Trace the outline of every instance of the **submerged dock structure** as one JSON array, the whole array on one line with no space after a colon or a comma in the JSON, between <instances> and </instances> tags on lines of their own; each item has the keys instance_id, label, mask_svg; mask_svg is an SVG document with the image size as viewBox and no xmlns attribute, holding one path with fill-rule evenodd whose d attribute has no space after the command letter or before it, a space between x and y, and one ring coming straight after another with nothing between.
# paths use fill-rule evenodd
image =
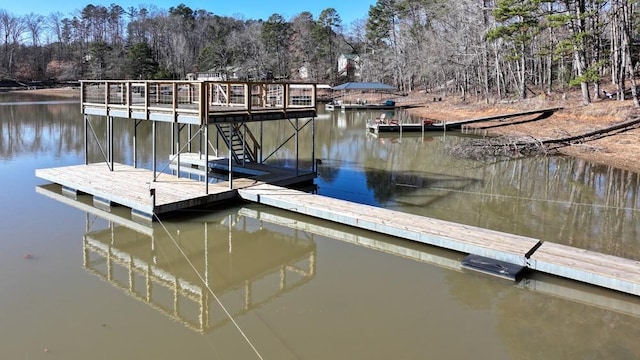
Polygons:
<instances>
[{"instance_id":1,"label":"submerged dock structure","mask_svg":"<svg viewBox=\"0 0 640 360\"><path fill-rule=\"evenodd\" d=\"M183 209L216 204L233 199L242 199L399 238L455 251L497 261L499 267L506 263L634 295L640 296L640 262L530 238L383 209L325 197L287 188L292 185L311 182L316 176L315 153L311 150L309 165L301 167L298 142L303 129L307 129L314 149L315 85L288 83L247 83L191 81L83 81L81 104L85 127L85 164L36 170L36 176L60 185L63 193L70 195L88 194L93 197L94 206L109 209L113 204L131 208L131 218L150 220ZM130 122L132 155L130 165L116 161L114 119ZM293 133L270 153L263 148L262 126L273 121L287 121ZM157 125L162 123L171 125L171 155L163 169L157 170ZM139 140L138 126L151 124L151 169L139 168L137 145ZM294 142L295 166L287 168L270 165L267 160L290 141ZM224 179L214 177L214 173L223 174Z\"/></svg>"}]
</instances>

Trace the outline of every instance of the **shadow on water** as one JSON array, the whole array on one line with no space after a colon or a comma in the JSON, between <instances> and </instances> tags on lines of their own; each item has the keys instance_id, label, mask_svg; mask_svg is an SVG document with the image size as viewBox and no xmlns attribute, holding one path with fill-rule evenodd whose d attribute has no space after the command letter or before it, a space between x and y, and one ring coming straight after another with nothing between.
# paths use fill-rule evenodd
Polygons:
<instances>
[{"instance_id":1,"label":"shadow on water","mask_svg":"<svg viewBox=\"0 0 640 360\"><path fill-rule=\"evenodd\" d=\"M482 180L458 176L435 173L418 172L414 171L393 172L376 169L365 169L368 187L373 191L378 202L384 203L393 199L399 202L410 205L421 206L428 205L450 194L450 191L458 191L462 190ZM429 191L433 188L438 188L438 191Z\"/></svg>"}]
</instances>

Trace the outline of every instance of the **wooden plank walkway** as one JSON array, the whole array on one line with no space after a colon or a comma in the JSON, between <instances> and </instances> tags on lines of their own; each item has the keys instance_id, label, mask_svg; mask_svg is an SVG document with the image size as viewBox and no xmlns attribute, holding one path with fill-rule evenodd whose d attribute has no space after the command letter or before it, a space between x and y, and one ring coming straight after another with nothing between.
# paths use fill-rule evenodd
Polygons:
<instances>
[{"instance_id":1,"label":"wooden plank walkway","mask_svg":"<svg viewBox=\"0 0 640 360\"><path fill-rule=\"evenodd\" d=\"M531 238L460 224L359 204L265 184L262 184L237 190L243 199L363 229L386 234L409 240L470 254L478 255L523 266L535 270L634 295L640 295L640 262L552 243L544 242Z\"/></svg>"},{"instance_id":2,"label":"wooden plank walkway","mask_svg":"<svg viewBox=\"0 0 640 360\"><path fill-rule=\"evenodd\" d=\"M528 267L535 270L611 289L636 295L640 295L640 262L632 260L549 242L545 242L540 247L531 257Z\"/></svg>"},{"instance_id":3,"label":"wooden plank walkway","mask_svg":"<svg viewBox=\"0 0 640 360\"><path fill-rule=\"evenodd\" d=\"M307 215L393 236L461 252L483 256L520 265L525 265L525 255L538 244L538 240L530 238L424 217L317 195L266 184L258 185L238 190L239 195L244 199Z\"/></svg>"}]
</instances>

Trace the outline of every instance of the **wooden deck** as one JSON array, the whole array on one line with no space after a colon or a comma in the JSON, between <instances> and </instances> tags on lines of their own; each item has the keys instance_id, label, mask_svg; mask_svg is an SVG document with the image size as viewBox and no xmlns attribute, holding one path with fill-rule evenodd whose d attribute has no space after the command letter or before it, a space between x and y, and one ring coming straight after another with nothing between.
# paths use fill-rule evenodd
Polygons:
<instances>
[{"instance_id":1,"label":"wooden deck","mask_svg":"<svg viewBox=\"0 0 640 360\"><path fill-rule=\"evenodd\" d=\"M409 132L432 131L459 130L465 125L475 123L529 115L538 114L552 113L562 108L546 108L536 110L496 115L470 119L442 122L436 122L426 121L422 123L407 123L390 119L373 119L368 121L366 128L370 131L375 133L384 132Z\"/></svg>"},{"instance_id":2,"label":"wooden deck","mask_svg":"<svg viewBox=\"0 0 640 360\"><path fill-rule=\"evenodd\" d=\"M262 175L247 177L233 178L233 190L227 181L220 181L209 185L207 194L205 184L199 180L163 173L156 173L157 177L154 182L152 171L116 163L112 172L105 163L95 163L87 165L80 165L36 170L36 176L60 185L72 191L84 193L94 196L94 202L100 202L109 205L120 205L130 208L135 213L144 218L151 220L154 214L161 216L178 210L211 205L237 198L236 189L266 182L282 185L288 185L313 180L314 174L309 172L297 173L283 169L266 169ZM155 200L151 193L152 188L155 192Z\"/></svg>"},{"instance_id":3,"label":"wooden deck","mask_svg":"<svg viewBox=\"0 0 640 360\"><path fill-rule=\"evenodd\" d=\"M146 120L198 125L222 122L226 123L235 122L263 121L316 117L316 84L304 83L238 82L218 81L157 81L147 80L143 81L111 80L107 81L85 80L81 82L81 112L86 115L109 116L128 119Z\"/></svg>"},{"instance_id":4,"label":"wooden deck","mask_svg":"<svg viewBox=\"0 0 640 360\"><path fill-rule=\"evenodd\" d=\"M638 296L640 292L640 262L547 242L536 239L465 225L354 203L265 184L239 189L239 195L247 200L351 226L464 253L477 255L524 266L530 269Z\"/></svg>"}]
</instances>

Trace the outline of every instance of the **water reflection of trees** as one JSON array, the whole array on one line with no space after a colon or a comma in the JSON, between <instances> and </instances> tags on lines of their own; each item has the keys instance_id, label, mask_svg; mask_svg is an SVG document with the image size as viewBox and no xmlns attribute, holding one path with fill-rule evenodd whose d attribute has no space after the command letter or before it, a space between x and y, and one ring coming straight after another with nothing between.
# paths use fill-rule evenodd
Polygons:
<instances>
[{"instance_id":1,"label":"water reflection of trees","mask_svg":"<svg viewBox=\"0 0 640 360\"><path fill-rule=\"evenodd\" d=\"M540 237L544 240L558 242L577 247L629 258L638 258L637 252L639 225L638 219L640 180L639 175L631 172L593 164L586 161L556 157L544 157L490 164L484 168L490 180L485 187L477 190L488 195L475 197L484 208L497 216L485 216L483 220L486 224L501 230L516 230L524 235ZM510 219L514 224L511 228L506 224L499 224L500 219Z\"/></svg>"},{"instance_id":2,"label":"water reflection of trees","mask_svg":"<svg viewBox=\"0 0 640 360\"><path fill-rule=\"evenodd\" d=\"M0 108L0 156L8 160L24 154L52 156L58 158L70 154L84 154L84 135L83 117L77 104L54 104L4 105ZM134 120L116 118L114 125L114 161L130 164L133 162L133 146ZM88 140L90 162L103 161L100 148L106 148L106 117L91 116L91 126L96 134L97 140L90 134ZM151 145L152 135L150 122L141 122L137 130L138 141L137 154L139 163L150 164L153 157ZM162 155L169 154L171 150L171 126L160 123L158 127L158 153ZM186 141L186 134L181 135Z\"/></svg>"},{"instance_id":3,"label":"water reflection of trees","mask_svg":"<svg viewBox=\"0 0 640 360\"><path fill-rule=\"evenodd\" d=\"M323 165L332 170L326 176L329 181L349 167L364 173L367 187L379 204L402 211L541 239L633 259L640 259L637 249L640 232L639 209L640 174L594 164L582 160L564 157L542 157L514 159L498 162L480 162L451 158L447 148L466 138L458 134L427 133L407 135L383 134L378 137L365 136L364 122L374 114L348 115L346 127L338 128L334 122L317 121L316 139ZM362 191L358 189L342 189L348 191Z\"/></svg>"},{"instance_id":4,"label":"water reflection of trees","mask_svg":"<svg viewBox=\"0 0 640 360\"><path fill-rule=\"evenodd\" d=\"M533 237L619 256L637 259L638 238L640 223L638 218L640 181L637 173L592 164L585 161L558 157L541 157L486 164L482 168L484 182L475 185L463 196L451 196L452 207L463 209L474 213L469 222L474 225Z\"/></svg>"},{"instance_id":5,"label":"water reflection of trees","mask_svg":"<svg viewBox=\"0 0 640 360\"><path fill-rule=\"evenodd\" d=\"M61 104L46 104L44 105L6 105L0 106L0 156L6 159L12 159L23 154L29 154L53 156L59 158L65 154L81 152L84 139L82 127L78 125L81 118L77 105Z\"/></svg>"},{"instance_id":6,"label":"water reflection of trees","mask_svg":"<svg viewBox=\"0 0 640 360\"><path fill-rule=\"evenodd\" d=\"M543 157L515 159L498 162L475 162L447 157L446 146L461 139L450 135L445 142L443 137L424 143L424 137L412 137L375 139L363 143L363 161L368 184L379 201L388 207L398 205L401 211L537 238L632 259L640 259L637 251L640 232L639 209L640 174L594 164L582 160L563 157Z\"/></svg>"}]
</instances>

